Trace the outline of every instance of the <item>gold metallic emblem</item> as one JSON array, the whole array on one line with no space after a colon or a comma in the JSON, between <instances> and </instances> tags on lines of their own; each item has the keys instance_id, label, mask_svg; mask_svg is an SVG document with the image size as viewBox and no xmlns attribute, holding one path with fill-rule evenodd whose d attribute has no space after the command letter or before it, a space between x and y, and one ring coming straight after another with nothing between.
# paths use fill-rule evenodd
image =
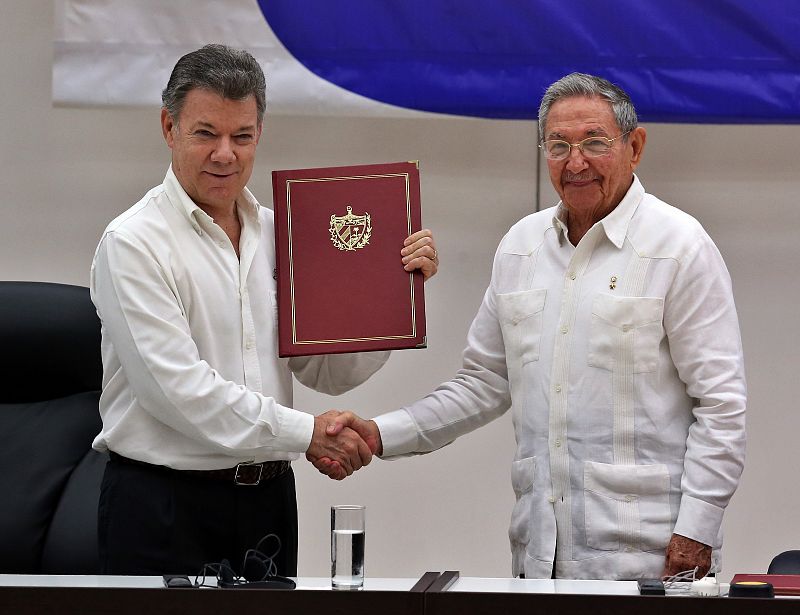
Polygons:
<instances>
[{"instance_id":1,"label":"gold metallic emblem","mask_svg":"<svg viewBox=\"0 0 800 615\"><path fill-rule=\"evenodd\" d=\"M613 275L612 275L610 279L609 289L613 290L616 288L617 276Z\"/></svg>"},{"instance_id":2,"label":"gold metallic emblem","mask_svg":"<svg viewBox=\"0 0 800 615\"><path fill-rule=\"evenodd\" d=\"M369 239L372 233L370 214L365 212L363 215L356 215L352 213L352 208L349 204L346 208L348 214L341 216L331 215L329 229L332 243L340 250L347 251L354 251L364 247L369 244Z\"/></svg>"}]
</instances>

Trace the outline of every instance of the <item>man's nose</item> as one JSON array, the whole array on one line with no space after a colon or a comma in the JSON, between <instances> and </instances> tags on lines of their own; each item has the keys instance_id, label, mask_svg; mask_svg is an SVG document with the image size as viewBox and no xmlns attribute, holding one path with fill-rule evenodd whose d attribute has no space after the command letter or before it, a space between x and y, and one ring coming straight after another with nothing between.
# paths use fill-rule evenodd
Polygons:
<instances>
[{"instance_id":1,"label":"man's nose","mask_svg":"<svg viewBox=\"0 0 800 615\"><path fill-rule=\"evenodd\" d=\"M228 163L235 160L235 155L232 141L229 137L223 136L218 140L215 148L211 156L212 162Z\"/></svg>"},{"instance_id":2,"label":"man's nose","mask_svg":"<svg viewBox=\"0 0 800 615\"><path fill-rule=\"evenodd\" d=\"M577 146L573 145L570 150L567 160L566 167L570 172L580 172L588 167L588 163L581 149Z\"/></svg>"}]
</instances>

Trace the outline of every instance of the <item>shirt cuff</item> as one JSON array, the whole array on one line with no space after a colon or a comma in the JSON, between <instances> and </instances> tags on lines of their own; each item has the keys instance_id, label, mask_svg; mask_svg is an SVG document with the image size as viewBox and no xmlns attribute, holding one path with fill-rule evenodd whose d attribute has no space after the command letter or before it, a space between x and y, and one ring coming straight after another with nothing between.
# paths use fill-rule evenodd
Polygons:
<instances>
[{"instance_id":1,"label":"shirt cuff","mask_svg":"<svg viewBox=\"0 0 800 615\"><path fill-rule=\"evenodd\" d=\"M715 548L721 547L721 529L724 509L718 507L696 498L683 494L677 521L673 532Z\"/></svg>"},{"instance_id":2,"label":"shirt cuff","mask_svg":"<svg viewBox=\"0 0 800 615\"><path fill-rule=\"evenodd\" d=\"M408 412L403 409L381 415L372 419L379 428L383 450L380 458L413 454L418 448L418 428Z\"/></svg>"},{"instance_id":3,"label":"shirt cuff","mask_svg":"<svg viewBox=\"0 0 800 615\"><path fill-rule=\"evenodd\" d=\"M301 453L305 453L310 445L312 439L314 427L314 416L310 414L276 404L278 410L280 429L278 436L279 444L275 447L289 452Z\"/></svg>"}]
</instances>

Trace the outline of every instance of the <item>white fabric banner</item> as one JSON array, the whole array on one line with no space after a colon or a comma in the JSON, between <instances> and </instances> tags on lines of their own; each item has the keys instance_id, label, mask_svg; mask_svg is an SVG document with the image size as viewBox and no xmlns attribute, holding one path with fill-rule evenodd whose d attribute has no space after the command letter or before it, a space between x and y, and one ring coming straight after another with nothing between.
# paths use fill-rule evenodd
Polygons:
<instances>
[{"instance_id":1,"label":"white fabric banner","mask_svg":"<svg viewBox=\"0 0 800 615\"><path fill-rule=\"evenodd\" d=\"M246 49L258 59L266 75L268 113L303 115L392 116L421 117L427 114L384 104L345 90L315 75L294 59L275 36L254 0L55 0L55 13L53 80L53 100L56 105L73 106L118 105L124 106L161 105L161 92L176 61L184 54L209 43L220 43Z\"/></svg>"}]
</instances>

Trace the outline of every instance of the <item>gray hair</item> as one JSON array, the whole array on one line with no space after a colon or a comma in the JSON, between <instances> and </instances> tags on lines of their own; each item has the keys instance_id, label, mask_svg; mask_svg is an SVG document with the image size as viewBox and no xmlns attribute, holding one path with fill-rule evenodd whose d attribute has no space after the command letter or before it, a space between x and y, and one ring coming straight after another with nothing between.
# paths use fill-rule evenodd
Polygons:
<instances>
[{"instance_id":1,"label":"gray hair","mask_svg":"<svg viewBox=\"0 0 800 615\"><path fill-rule=\"evenodd\" d=\"M599 97L609 102L621 133L626 133L636 128L638 124L637 114L629 96L624 90L605 79L592 75L574 72L563 77L548 87L542 99L539 109L539 118L538 129L540 142L544 140L544 133L548 115L551 107L556 101L566 98L578 96L583 97Z\"/></svg>"},{"instance_id":2,"label":"gray hair","mask_svg":"<svg viewBox=\"0 0 800 615\"><path fill-rule=\"evenodd\" d=\"M259 64L251 54L243 50L237 50L221 44L209 44L180 58L173 69L166 87L162 93L162 105L177 124L187 94L194 89L203 89L213 92L226 99L241 101L247 99L251 94L255 97L257 108L257 120L259 125L263 120L266 106L265 93L266 86L264 74Z\"/></svg>"}]
</instances>

